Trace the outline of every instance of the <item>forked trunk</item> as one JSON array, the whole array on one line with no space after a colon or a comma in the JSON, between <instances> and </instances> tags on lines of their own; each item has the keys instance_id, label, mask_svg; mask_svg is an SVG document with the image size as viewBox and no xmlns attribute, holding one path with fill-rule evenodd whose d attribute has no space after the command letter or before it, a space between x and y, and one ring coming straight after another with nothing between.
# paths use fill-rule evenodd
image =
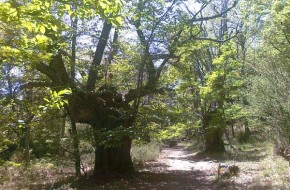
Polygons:
<instances>
[{"instance_id":1,"label":"forked trunk","mask_svg":"<svg viewBox=\"0 0 290 190\"><path fill-rule=\"evenodd\" d=\"M134 171L134 167L132 162L130 153L132 140L130 139L129 135L123 131L128 127L132 126L135 120L135 115L133 114L129 105L123 102L122 96L113 89L103 87L98 93L84 93L74 94L70 100L70 108L72 111L74 119L78 122L90 124L94 131L95 159L94 174L98 177L129 173ZM119 131L120 133L114 133L114 131ZM118 134L113 137L114 134Z\"/></svg>"}]
</instances>

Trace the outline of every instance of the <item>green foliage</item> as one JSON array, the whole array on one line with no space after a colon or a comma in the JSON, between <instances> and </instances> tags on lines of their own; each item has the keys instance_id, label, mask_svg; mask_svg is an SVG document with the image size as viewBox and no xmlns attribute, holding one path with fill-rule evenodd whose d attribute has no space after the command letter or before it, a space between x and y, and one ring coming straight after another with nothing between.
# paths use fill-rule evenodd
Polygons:
<instances>
[{"instance_id":1,"label":"green foliage","mask_svg":"<svg viewBox=\"0 0 290 190\"><path fill-rule=\"evenodd\" d=\"M64 20L68 16L80 18L84 21L91 19L100 15L107 20L117 26L123 23L121 14L123 5L123 0L116 0L112 1L104 0L93 1L95 0L76 1L34 0L29 2L25 1L0 1L0 19L1 31L5 35L0 37L0 41L2 45L2 50L0 54L0 58L17 58L18 61L25 60L31 63L40 61L47 62L57 48L65 48L67 42L64 41L63 34L69 32L71 29ZM8 35L13 35L15 40L7 41L4 36ZM55 48L52 51L51 47Z\"/></svg>"},{"instance_id":2,"label":"green foliage","mask_svg":"<svg viewBox=\"0 0 290 190\"><path fill-rule=\"evenodd\" d=\"M261 126L265 124L274 132L276 138L289 142L290 132L289 128L290 108L289 82L290 23L289 14L290 6L288 1L275 1L263 0L247 2L242 0L232 20L230 12L212 22L210 20L202 21L201 16L205 18L218 12L220 7L214 5L223 5L225 1L200 1L208 4L199 12L194 12L187 2L159 0L148 1L96 0L17 0L0 1L0 64L2 73L0 75L0 152L12 144L17 144L20 150L24 149L25 141L30 138L29 151L36 157L53 156L63 148L68 147L66 151L72 154L74 137L78 137L81 141L82 150L88 149L93 150L93 145L104 145L108 147L117 147L125 136L137 140L140 146L135 145L132 153L135 160L152 160L158 153L161 144L155 142L140 145L140 142L148 142L152 139L178 139L184 137L200 137L212 139L222 139L226 127L239 123ZM118 102L111 101L116 107L106 106L111 103L96 96L96 105L109 110L121 117L130 113L118 108L127 106L135 109L133 103L139 104L134 112L137 116L134 125L129 127L119 124L122 119L109 114L115 123L106 125L109 121L102 121L98 129L88 128L78 125L77 130L79 136L67 135L61 139L59 134L65 122L61 116L63 109L68 103L67 99L73 92L69 89L55 91L51 89L43 90L34 87L22 88L27 81L38 83L46 82L50 79L58 85L64 83L57 72L61 63L53 61L56 53L61 53L61 57L64 61L64 73L76 75L72 81L73 85L87 93L85 83L90 72L97 72L97 88L106 85L115 85L120 95ZM118 42L113 44L110 36L104 52L95 52L95 46L100 39L101 27L104 20L113 24L115 31L119 30ZM128 105L124 101L124 95L135 90L139 96L137 88L146 86L148 81L155 84L147 93L155 92L157 88L164 90L162 94L141 95L140 100ZM90 64L94 58L103 58L95 70L90 70ZM229 36L235 26L239 33L236 38L224 41ZM71 47L74 34L77 42L75 56ZM102 109L91 106L86 114ZM157 69L164 60L169 61L163 66ZM241 10L244 4L248 10ZM55 86L57 90L63 87ZM239 19L244 17L248 20Z\"/></svg>"},{"instance_id":3,"label":"green foliage","mask_svg":"<svg viewBox=\"0 0 290 190\"><path fill-rule=\"evenodd\" d=\"M259 126L270 126L269 131L274 135L272 136L279 146L281 145L289 144L290 134L290 128L289 117L290 119L289 106L290 95L289 86L290 79L289 60L289 21L289 11L290 5L288 1L282 2L276 1L269 9L269 13L265 23L266 27L261 31L260 35L263 40L259 41L259 43L251 49L250 59L255 60L255 64L248 62L249 80L248 91L249 113L259 119L251 119L252 123Z\"/></svg>"},{"instance_id":4,"label":"green foliage","mask_svg":"<svg viewBox=\"0 0 290 190\"><path fill-rule=\"evenodd\" d=\"M38 158L49 157L53 159L54 159L55 155L59 154L59 151L61 147L61 141L59 133L62 126L60 115L55 113L54 117L52 117L52 113L50 112L51 113L46 113L41 115L41 120L34 125L36 126L31 129L31 141L30 146L32 157Z\"/></svg>"},{"instance_id":5,"label":"green foliage","mask_svg":"<svg viewBox=\"0 0 290 190\"><path fill-rule=\"evenodd\" d=\"M45 111L47 108L54 109L60 109L66 105L67 103L68 105L68 101L65 96L70 95L72 93L71 89L66 89L62 90L58 91L60 92L49 90L49 98L44 98L46 105L42 106L44 105L39 106L39 108L43 108Z\"/></svg>"},{"instance_id":6,"label":"green foliage","mask_svg":"<svg viewBox=\"0 0 290 190\"><path fill-rule=\"evenodd\" d=\"M152 142L146 143L139 143L138 141L134 141L132 147L131 151L132 159L135 164L142 164L147 161L152 161L157 159L160 153L162 143L159 142L155 140L150 141Z\"/></svg>"},{"instance_id":7,"label":"green foliage","mask_svg":"<svg viewBox=\"0 0 290 190\"><path fill-rule=\"evenodd\" d=\"M100 145L104 145L107 147L118 147L122 141L124 137L129 137L127 136L134 137L136 136L134 127L128 127L130 128L120 126L116 128L108 130L106 129L102 129L94 131L95 135L97 135L97 138L94 139L94 143L96 143Z\"/></svg>"}]
</instances>

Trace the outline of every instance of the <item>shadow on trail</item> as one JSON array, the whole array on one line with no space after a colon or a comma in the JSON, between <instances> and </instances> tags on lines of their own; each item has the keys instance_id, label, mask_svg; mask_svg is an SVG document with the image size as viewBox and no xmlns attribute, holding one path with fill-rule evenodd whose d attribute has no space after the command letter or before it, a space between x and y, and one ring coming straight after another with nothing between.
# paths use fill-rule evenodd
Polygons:
<instances>
[{"instance_id":1,"label":"shadow on trail","mask_svg":"<svg viewBox=\"0 0 290 190\"><path fill-rule=\"evenodd\" d=\"M201 171L171 171L169 172L156 173L154 172L140 172L131 177L112 180L109 182L103 182L92 180L90 180L79 182L73 186L77 189L92 190L152 190L211 190L214 186L213 181L205 179L206 174Z\"/></svg>"},{"instance_id":2,"label":"shadow on trail","mask_svg":"<svg viewBox=\"0 0 290 190\"><path fill-rule=\"evenodd\" d=\"M205 161L221 162L230 161L235 161L239 162L246 161L258 162L259 161L267 156L265 153L265 149L261 148L257 148L249 150L240 150L236 149L234 150L232 149L225 152L215 152L217 153L205 152L195 151L189 148L187 148L183 150L189 154L185 157L179 159L182 159L189 160L194 162ZM191 153L194 152L196 153Z\"/></svg>"},{"instance_id":3,"label":"shadow on trail","mask_svg":"<svg viewBox=\"0 0 290 190\"><path fill-rule=\"evenodd\" d=\"M67 179L67 183L71 184L70 186L75 189L94 190L137 190L141 189L146 190L196 190L229 189L245 189L244 184L237 184L233 181L230 180L223 184L224 183L217 180L217 171L219 162L225 162L233 160L237 162L247 160L258 161L266 156L263 153L263 149L256 149L231 153L220 153L214 154L212 153L198 152L188 149L181 145L173 147L163 147L160 158L156 161L148 162L144 168L129 176L123 177L115 177L104 179L100 179L95 177L85 178L85 177L75 180ZM47 185L45 189L54 189L61 186L61 184L67 184L63 181L52 185ZM267 190L267 186L261 186L260 184L256 184L255 188L259 189L263 188Z\"/></svg>"},{"instance_id":4,"label":"shadow on trail","mask_svg":"<svg viewBox=\"0 0 290 190\"><path fill-rule=\"evenodd\" d=\"M139 182L140 188L141 189L146 189L167 190L177 190L205 189L212 189L213 185L213 181L209 180L205 177L207 174L201 171L181 171L177 170L179 171L171 171L167 173L159 173L145 172L141 173L141 181Z\"/></svg>"},{"instance_id":5,"label":"shadow on trail","mask_svg":"<svg viewBox=\"0 0 290 190\"><path fill-rule=\"evenodd\" d=\"M74 183L73 187L79 189L84 189L93 190L97 189L112 190L137 190L141 189L146 190L207 190L216 189L216 169L217 163L201 162L197 163L188 159L192 155L190 151L186 151L184 146L177 146L175 147L164 147L158 160L150 162L143 169L131 176L126 178L112 179L105 182L101 182L94 179L90 179L85 181L81 181Z\"/></svg>"}]
</instances>

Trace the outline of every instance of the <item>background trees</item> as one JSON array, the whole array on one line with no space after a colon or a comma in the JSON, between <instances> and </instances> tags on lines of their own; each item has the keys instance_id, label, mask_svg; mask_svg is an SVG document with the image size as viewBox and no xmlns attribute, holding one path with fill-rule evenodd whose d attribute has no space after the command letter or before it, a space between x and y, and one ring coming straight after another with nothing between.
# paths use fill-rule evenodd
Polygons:
<instances>
[{"instance_id":1,"label":"background trees","mask_svg":"<svg viewBox=\"0 0 290 190\"><path fill-rule=\"evenodd\" d=\"M1 35L1 104L3 113L9 113L1 116L1 134L4 140L0 145L1 149L8 149L12 143L23 151L24 160L29 161L31 154L38 157L55 152L63 152L62 143L67 134L71 139L76 171L80 175L81 162L80 143L84 141L92 146L95 152L94 173L99 174L130 172L134 170L130 155L130 150L133 139L143 138L149 141L152 138L194 138L198 133L204 143L204 149L208 151L224 151L225 139L235 135L235 128L239 122L248 129L247 124L255 118L266 120L286 138L289 137L289 89L289 56L289 23L288 14L289 6L286 2L276 3L270 6L268 0L262 3L270 13L266 12L262 15L242 11L242 6L247 6L247 2L239 1L198 1L194 3L188 1L154 1L140 0L124 2L119 0L111 1L104 0L98 1L60 1L56 0L38 1L12 1L1 1L0 15ZM249 22L253 17L258 19L255 23L262 29L262 33L254 33ZM88 124L92 127L88 130L76 123ZM271 25L270 29L263 26L267 23ZM89 135L84 138L86 131Z\"/></svg>"},{"instance_id":2,"label":"background trees","mask_svg":"<svg viewBox=\"0 0 290 190\"><path fill-rule=\"evenodd\" d=\"M289 19L287 15L289 15L289 2L276 2L269 7L269 15L261 21L266 27L261 31L257 45L252 47L250 57L248 61L248 66L251 72L250 78L249 95L248 100L251 104L252 114L261 118L263 125L267 125L270 126L269 130L275 133L274 138L278 146L289 146L289 118L289 93L289 31Z\"/></svg>"}]
</instances>

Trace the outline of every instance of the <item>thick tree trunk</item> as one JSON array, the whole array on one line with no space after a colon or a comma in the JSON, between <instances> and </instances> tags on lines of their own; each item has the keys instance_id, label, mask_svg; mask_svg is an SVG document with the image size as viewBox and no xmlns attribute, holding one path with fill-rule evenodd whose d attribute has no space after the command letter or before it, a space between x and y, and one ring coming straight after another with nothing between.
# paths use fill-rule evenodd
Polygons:
<instances>
[{"instance_id":1,"label":"thick tree trunk","mask_svg":"<svg viewBox=\"0 0 290 190\"><path fill-rule=\"evenodd\" d=\"M224 143L223 138L223 128L219 126L212 126L210 125L210 121L211 117L210 114L208 114L204 116L203 121L203 128L205 132L204 138L205 142L205 151L210 152L220 152L225 151Z\"/></svg>"},{"instance_id":2,"label":"thick tree trunk","mask_svg":"<svg viewBox=\"0 0 290 190\"><path fill-rule=\"evenodd\" d=\"M205 140L205 150L211 152L220 152L225 151L225 149L223 139L223 130L219 127L209 127L206 129Z\"/></svg>"},{"instance_id":3,"label":"thick tree trunk","mask_svg":"<svg viewBox=\"0 0 290 190\"><path fill-rule=\"evenodd\" d=\"M78 122L90 124L94 131L94 137L95 157L95 161L94 174L98 177L129 173L134 171L134 169L130 154L132 140L130 138L128 134L122 132L126 127L132 126L135 120L135 116L129 105L124 102L121 95L112 88L105 86L99 89L98 93L79 93L71 97L70 102L70 107L72 115L76 122ZM121 131L121 134L114 133L115 129L117 131ZM107 135L117 135L113 137Z\"/></svg>"},{"instance_id":4,"label":"thick tree trunk","mask_svg":"<svg viewBox=\"0 0 290 190\"><path fill-rule=\"evenodd\" d=\"M94 174L100 176L116 175L121 174L126 174L134 172L134 167L132 162L130 153L131 147L131 139L127 138L123 138L119 146L115 147L111 147L99 146L96 147L95 156L95 161Z\"/></svg>"}]
</instances>

